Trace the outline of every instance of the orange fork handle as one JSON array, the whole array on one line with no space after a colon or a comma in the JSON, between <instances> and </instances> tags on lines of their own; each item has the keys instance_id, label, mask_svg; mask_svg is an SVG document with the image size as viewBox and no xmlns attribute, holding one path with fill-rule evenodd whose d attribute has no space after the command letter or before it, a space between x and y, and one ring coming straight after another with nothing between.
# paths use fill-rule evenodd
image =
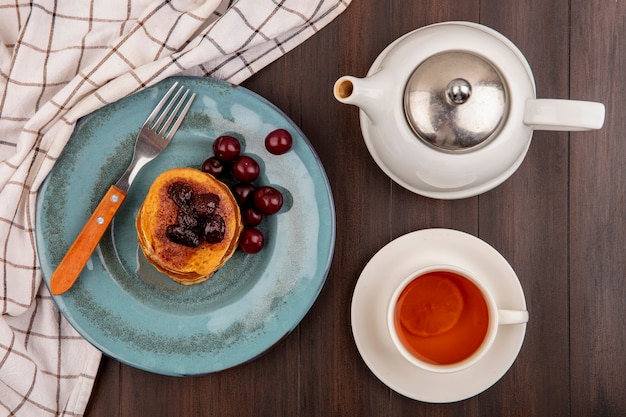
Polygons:
<instances>
[{"instance_id":1,"label":"orange fork handle","mask_svg":"<svg viewBox=\"0 0 626 417\"><path fill-rule=\"evenodd\" d=\"M77 279L99 242L125 198L127 194L113 184L100 202L93 213L60 263L57 267L50 280L50 289L53 295L59 295L70 289Z\"/></svg>"}]
</instances>

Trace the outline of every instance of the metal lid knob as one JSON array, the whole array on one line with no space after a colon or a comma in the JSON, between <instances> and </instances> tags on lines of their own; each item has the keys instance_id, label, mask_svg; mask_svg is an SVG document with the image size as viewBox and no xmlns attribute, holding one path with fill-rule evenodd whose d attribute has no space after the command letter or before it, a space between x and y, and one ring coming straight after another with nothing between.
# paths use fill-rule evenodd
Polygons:
<instances>
[{"instance_id":1,"label":"metal lid knob","mask_svg":"<svg viewBox=\"0 0 626 417\"><path fill-rule=\"evenodd\" d=\"M470 98L472 90L469 82L460 78L458 78L451 81L448 85L446 89L446 93L451 102L455 104L463 104Z\"/></svg>"},{"instance_id":2,"label":"metal lid knob","mask_svg":"<svg viewBox=\"0 0 626 417\"><path fill-rule=\"evenodd\" d=\"M405 89L404 102L405 113L411 127L417 136L426 143L438 149L457 152L474 150L478 147L484 145L497 135L507 117L509 105L506 85L499 73L491 64L479 56L465 52L454 51L435 55L422 62L412 74Z\"/></svg>"}]
</instances>

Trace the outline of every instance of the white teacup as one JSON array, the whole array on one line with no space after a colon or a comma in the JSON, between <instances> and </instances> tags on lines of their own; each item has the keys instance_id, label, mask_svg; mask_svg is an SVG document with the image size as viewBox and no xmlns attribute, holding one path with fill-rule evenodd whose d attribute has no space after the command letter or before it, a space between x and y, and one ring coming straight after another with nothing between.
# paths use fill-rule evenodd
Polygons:
<instances>
[{"instance_id":1,"label":"white teacup","mask_svg":"<svg viewBox=\"0 0 626 417\"><path fill-rule=\"evenodd\" d=\"M394 292L389 302L387 319L389 332L395 346L402 355L411 363L425 370L440 373L458 372L475 364L490 350L496 338L500 326L524 323L528 322L528 310L505 310L498 307L490 290L481 282L480 278L458 267L449 265L435 265L415 271L402 281Z\"/></svg>"}]
</instances>

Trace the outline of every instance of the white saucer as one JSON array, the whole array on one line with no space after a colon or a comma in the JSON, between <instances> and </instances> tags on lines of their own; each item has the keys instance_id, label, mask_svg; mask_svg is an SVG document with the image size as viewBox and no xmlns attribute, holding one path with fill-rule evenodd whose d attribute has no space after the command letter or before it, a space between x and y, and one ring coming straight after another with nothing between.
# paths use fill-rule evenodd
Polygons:
<instances>
[{"instance_id":1,"label":"white saucer","mask_svg":"<svg viewBox=\"0 0 626 417\"><path fill-rule=\"evenodd\" d=\"M507 261L492 247L483 241L469 234L449 229L427 229L406 234L392 241L377 252L364 268L354 290L351 310L352 330L357 347L363 359L372 372L391 389L407 397L424 402L443 403L459 401L479 394L494 384L507 372L520 351L526 331L526 324L501 326L493 346L481 361L466 370L450 374L436 374L421 369L408 362L396 349L390 337L386 323L387 306L396 286L407 276L418 269L435 264L453 264L484 278L484 282L491 290L498 306L503 309L527 309L521 285L515 273Z\"/></svg>"}]
</instances>

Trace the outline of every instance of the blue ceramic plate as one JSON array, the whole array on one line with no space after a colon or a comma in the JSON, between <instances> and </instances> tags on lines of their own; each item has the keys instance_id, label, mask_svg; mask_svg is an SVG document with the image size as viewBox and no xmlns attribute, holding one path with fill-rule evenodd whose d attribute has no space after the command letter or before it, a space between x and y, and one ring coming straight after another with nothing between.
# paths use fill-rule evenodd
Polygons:
<instances>
[{"instance_id":1,"label":"blue ceramic plate","mask_svg":"<svg viewBox=\"0 0 626 417\"><path fill-rule=\"evenodd\" d=\"M62 313L81 335L106 354L134 367L165 375L194 375L220 371L251 360L265 352L295 328L315 301L326 279L333 253L335 238L335 216L332 196L324 170L309 142L295 124L269 102L244 88L208 78L182 77L167 80L99 110L79 121L68 145L39 192L37 216L37 245L45 283L107 189L123 173L130 161L137 131L149 113L176 79L197 93L196 100L170 146L156 159L144 167L131 186L128 197L73 288L55 300ZM267 242L259 254L247 255L238 250L228 263L206 282L190 287L178 285L148 264L138 246L134 222L138 209L154 179L165 170L177 167L198 167L212 152L211 146L214 139L223 133L241 138L244 152L260 161L262 173L257 183L273 185L283 191L285 203L279 214L265 218L261 227ZM275 156L265 150L265 135L276 128L286 128L294 138L293 148L285 155Z\"/></svg>"}]
</instances>

